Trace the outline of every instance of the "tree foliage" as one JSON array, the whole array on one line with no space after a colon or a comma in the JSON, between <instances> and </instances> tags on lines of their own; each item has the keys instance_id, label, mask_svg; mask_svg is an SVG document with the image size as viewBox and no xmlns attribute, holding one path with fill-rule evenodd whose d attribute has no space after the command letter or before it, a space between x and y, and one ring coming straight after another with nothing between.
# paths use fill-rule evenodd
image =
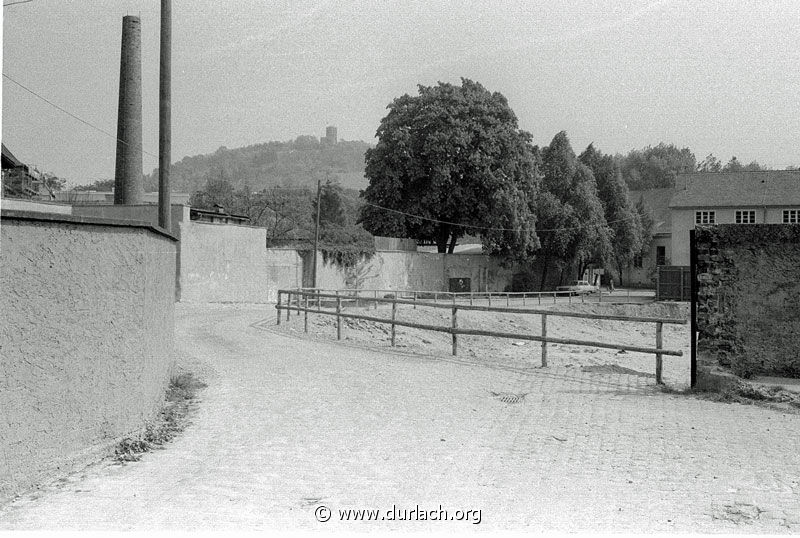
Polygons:
<instances>
[{"instance_id":1,"label":"tree foliage","mask_svg":"<svg viewBox=\"0 0 800 538\"><path fill-rule=\"evenodd\" d=\"M677 174L693 172L696 168L696 158L689 148L680 149L673 144L666 144L662 142L656 146L649 146L641 150L633 150L621 159L620 167L624 180L630 189L639 190L657 188L674 187Z\"/></svg>"},{"instance_id":2,"label":"tree foliage","mask_svg":"<svg viewBox=\"0 0 800 538\"><path fill-rule=\"evenodd\" d=\"M366 175L370 185L361 193L366 202L360 220L368 231L377 235L412 238L436 242L439 252L452 252L458 239L466 234L479 235L489 253L524 258L532 255L537 247L535 207L538 182L529 134L518 129L517 119L503 95L490 92L476 82L463 78L460 86L444 83L429 87L420 85L418 96L403 95L392 102L377 131L378 145L366 152Z\"/></svg>"},{"instance_id":3,"label":"tree foliage","mask_svg":"<svg viewBox=\"0 0 800 538\"><path fill-rule=\"evenodd\" d=\"M598 195L597 184L591 169L577 159L566 134L563 130L555 136L548 147L544 148L541 155L542 192L537 205L541 246L540 254L543 269L540 287L544 290L549 265L554 262L557 268L563 269L571 266L579 276L587 264L596 263L602 266L611 258L612 248L611 244L612 232L607 225L603 205Z\"/></svg>"},{"instance_id":4,"label":"tree foliage","mask_svg":"<svg viewBox=\"0 0 800 538\"><path fill-rule=\"evenodd\" d=\"M623 268L629 266L642 247L642 230L639 215L629 199L628 188L623 179L618 164L611 155L604 155L590 144L583 153L579 156L579 160L591 170L597 183L598 195L602 204L606 221L612 232L612 252L621 283Z\"/></svg>"}]
</instances>

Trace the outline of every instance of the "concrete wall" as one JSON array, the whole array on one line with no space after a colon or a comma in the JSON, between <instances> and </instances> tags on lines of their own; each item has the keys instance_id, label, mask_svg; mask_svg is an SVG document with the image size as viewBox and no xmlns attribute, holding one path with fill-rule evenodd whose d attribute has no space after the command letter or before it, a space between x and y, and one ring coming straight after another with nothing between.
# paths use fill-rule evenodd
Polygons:
<instances>
[{"instance_id":1,"label":"concrete wall","mask_svg":"<svg viewBox=\"0 0 800 538\"><path fill-rule=\"evenodd\" d=\"M144 226L93 224L88 219L3 211L1 228L2 252L0 256L0 401L0 501L84 465L109 452L119 440L140 431L161 405L173 362L174 324L175 240Z\"/></svg>"},{"instance_id":2,"label":"concrete wall","mask_svg":"<svg viewBox=\"0 0 800 538\"><path fill-rule=\"evenodd\" d=\"M55 202L38 201L18 199L8 198L2 198L0 201L0 207L4 210L26 211L44 213L67 215L72 215L72 206Z\"/></svg>"},{"instance_id":3,"label":"concrete wall","mask_svg":"<svg viewBox=\"0 0 800 538\"><path fill-rule=\"evenodd\" d=\"M698 274L698 346L703 356L733 369L735 373L746 377L754 374L777 375L800 377L800 355L796 352L800 338L800 225L755 224L739 225L702 226L697 228Z\"/></svg>"},{"instance_id":4,"label":"concrete wall","mask_svg":"<svg viewBox=\"0 0 800 538\"><path fill-rule=\"evenodd\" d=\"M180 223L181 247L181 265L180 269L181 301L192 302L230 302L265 303L271 300L269 286L271 279L266 247L266 229L226 224L207 223L185 220Z\"/></svg>"},{"instance_id":5,"label":"concrete wall","mask_svg":"<svg viewBox=\"0 0 800 538\"><path fill-rule=\"evenodd\" d=\"M318 287L325 289L359 288L364 289L444 291L449 289L449 278L469 278L472 291L502 291L511 284L512 270L504 268L495 260L482 255L441 254L435 253L389 251L391 252L377 252L369 262L362 264L351 270L346 271L334 265L325 263L320 253L318 257L317 273Z\"/></svg>"}]
</instances>

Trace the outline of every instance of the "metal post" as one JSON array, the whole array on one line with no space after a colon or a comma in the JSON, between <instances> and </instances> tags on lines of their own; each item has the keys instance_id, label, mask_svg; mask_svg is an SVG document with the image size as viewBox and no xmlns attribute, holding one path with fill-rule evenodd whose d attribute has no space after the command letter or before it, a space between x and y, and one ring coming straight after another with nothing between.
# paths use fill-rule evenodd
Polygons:
<instances>
[{"instance_id":1,"label":"metal post","mask_svg":"<svg viewBox=\"0 0 800 538\"><path fill-rule=\"evenodd\" d=\"M470 291L470 304L472 307L473 303L473 293L471 289Z\"/></svg>"},{"instance_id":2,"label":"metal post","mask_svg":"<svg viewBox=\"0 0 800 538\"><path fill-rule=\"evenodd\" d=\"M306 294L304 297L305 308L304 311L304 332L308 334L308 306L309 306L308 302L308 297Z\"/></svg>"},{"instance_id":3,"label":"metal post","mask_svg":"<svg viewBox=\"0 0 800 538\"><path fill-rule=\"evenodd\" d=\"M538 298L538 304L541 305L541 302L542 292L538 292L537 294Z\"/></svg>"},{"instance_id":4,"label":"metal post","mask_svg":"<svg viewBox=\"0 0 800 538\"><path fill-rule=\"evenodd\" d=\"M377 302L378 295L378 291L376 290L374 290L374 300L375 298L374 305L374 309L377 310L378 306L378 300Z\"/></svg>"},{"instance_id":5,"label":"metal post","mask_svg":"<svg viewBox=\"0 0 800 538\"><path fill-rule=\"evenodd\" d=\"M452 352L453 356L457 356L457 336L456 332L452 332ZM452 329L456 330L457 326L457 308L453 306L452 311Z\"/></svg>"},{"instance_id":6,"label":"metal post","mask_svg":"<svg viewBox=\"0 0 800 538\"><path fill-rule=\"evenodd\" d=\"M281 321L281 306L282 292L278 289L277 300L276 310L277 312L277 325L280 325Z\"/></svg>"},{"instance_id":7,"label":"metal post","mask_svg":"<svg viewBox=\"0 0 800 538\"><path fill-rule=\"evenodd\" d=\"M336 313L337 335L337 340L341 340L341 298L337 297Z\"/></svg>"},{"instance_id":8,"label":"metal post","mask_svg":"<svg viewBox=\"0 0 800 538\"><path fill-rule=\"evenodd\" d=\"M690 364L691 368L690 377L690 383L691 387L695 387L697 380L697 304L698 300L697 261L697 257L696 232L693 228L690 232L690 335L691 339L690 346Z\"/></svg>"},{"instance_id":9,"label":"metal post","mask_svg":"<svg viewBox=\"0 0 800 538\"><path fill-rule=\"evenodd\" d=\"M414 301L413 309L416 309L417 296L417 292L415 290L413 293L413 303Z\"/></svg>"},{"instance_id":10,"label":"metal post","mask_svg":"<svg viewBox=\"0 0 800 538\"><path fill-rule=\"evenodd\" d=\"M489 291L487 291L488 301L488 306L491 306L491 292Z\"/></svg>"},{"instance_id":11,"label":"metal post","mask_svg":"<svg viewBox=\"0 0 800 538\"><path fill-rule=\"evenodd\" d=\"M510 306L510 294L508 293L506 293L507 303L507 307Z\"/></svg>"},{"instance_id":12,"label":"metal post","mask_svg":"<svg viewBox=\"0 0 800 538\"><path fill-rule=\"evenodd\" d=\"M168 232L171 232L170 172L171 150L171 0L161 0L160 43L160 73L159 96L159 193L158 211L159 217L159 226Z\"/></svg>"},{"instance_id":13,"label":"metal post","mask_svg":"<svg viewBox=\"0 0 800 538\"><path fill-rule=\"evenodd\" d=\"M523 293L522 299L522 303L524 307L526 303L526 293Z\"/></svg>"},{"instance_id":14,"label":"metal post","mask_svg":"<svg viewBox=\"0 0 800 538\"><path fill-rule=\"evenodd\" d=\"M554 304L556 304L557 300L557 293L555 290L553 293Z\"/></svg>"},{"instance_id":15,"label":"metal post","mask_svg":"<svg viewBox=\"0 0 800 538\"><path fill-rule=\"evenodd\" d=\"M541 318L541 324L542 326L541 331L541 335L543 339L541 346L541 367L547 367L547 344L546 340L547 334L547 315L542 313Z\"/></svg>"},{"instance_id":16,"label":"metal post","mask_svg":"<svg viewBox=\"0 0 800 538\"><path fill-rule=\"evenodd\" d=\"M288 292L287 293L287 299L286 318L287 322L289 321L290 317L290 311L292 303L291 304L292 298L292 292L290 291Z\"/></svg>"},{"instance_id":17,"label":"metal post","mask_svg":"<svg viewBox=\"0 0 800 538\"><path fill-rule=\"evenodd\" d=\"M663 384L662 377L662 354L657 352L656 357L656 384ZM656 322L656 348L660 350L662 349L662 322Z\"/></svg>"},{"instance_id":18,"label":"metal post","mask_svg":"<svg viewBox=\"0 0 800 538\"><path fill-rule=\"evenodd\" d=\"M393 301L392 304L392 318L391 329L391 346L394 347L396 339L396 328L395 323L396 315L397 303Z\"/></svg>"}]
</instances>

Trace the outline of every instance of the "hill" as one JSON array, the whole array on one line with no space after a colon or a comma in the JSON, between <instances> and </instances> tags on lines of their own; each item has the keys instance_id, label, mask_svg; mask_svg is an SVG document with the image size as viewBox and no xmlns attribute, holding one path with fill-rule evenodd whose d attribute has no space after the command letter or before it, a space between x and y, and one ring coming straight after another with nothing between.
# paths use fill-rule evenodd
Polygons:
<instances>
[{"instance_id":1,"label":"hill","mask_svg":"<svg viewBox=\"0 0 800 538\"><path fill-rule=\"evenodd\" d=\"M171 190L175 192L193 192L204 188L208 179L225 179L237 188L247 185L254 191L274 186L293 187L315 187L317 179L336 178L342 187L359 190L368 186L364 174L364 154L371 144L361 141L340 141L335 144L322 143L314 136L300 136L295 141L281 142L275 141L232 149L221 147L212 154L188 156L172 165L170 178ZM158 187L158 172L155 168L152 173L144 177L145 191L155 191Z\"/></svg>"}]
</instances>

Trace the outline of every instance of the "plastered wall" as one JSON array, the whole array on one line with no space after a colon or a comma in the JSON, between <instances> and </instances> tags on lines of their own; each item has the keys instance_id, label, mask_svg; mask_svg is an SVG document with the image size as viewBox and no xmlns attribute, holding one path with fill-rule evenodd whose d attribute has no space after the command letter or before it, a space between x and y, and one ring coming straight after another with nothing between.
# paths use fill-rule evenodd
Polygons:
<instances>
[{"instance_id":1,"label":"plastered wall","mask_svg":"<svg viewBox=\"0 0 800 538\"><path fill-rule=\"evenodd\" d=\"M0 229L0 485L0 502L109 453L120 439L140 431L161 405L173 363L174 328L175 240L144 227L92 225L67 216L75 221L29 220L4 212Z\"/></svg>"}]
</instances>

